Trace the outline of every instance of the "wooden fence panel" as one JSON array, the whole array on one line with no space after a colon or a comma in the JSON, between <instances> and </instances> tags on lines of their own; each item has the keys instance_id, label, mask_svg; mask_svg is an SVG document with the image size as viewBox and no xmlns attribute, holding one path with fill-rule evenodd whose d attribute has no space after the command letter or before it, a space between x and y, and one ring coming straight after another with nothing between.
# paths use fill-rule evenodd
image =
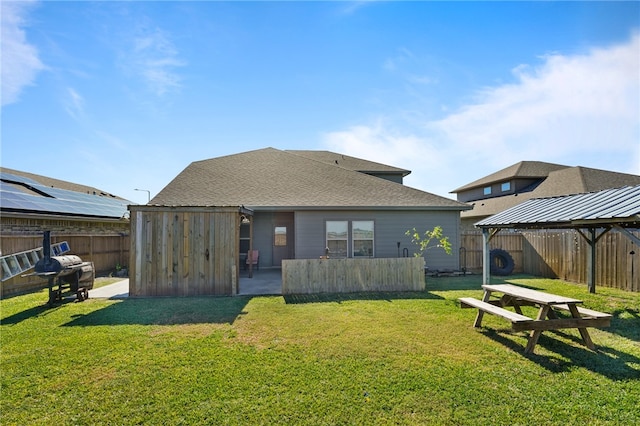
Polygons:
<instances>
[{"instance_id":1,"label":"wooden fence panel","mask_svg":"<svg viewBox=\"0 0 640 426\"><path fill-rule=\"evenodd\" d=\"M562 279L567 281L587 284L587 259L589 247L585 239L575 230L538 230L519 233L497 233L490 242L491 248L501 248L508 251L514 259L515 265L514 272L531 274L536 276ZM596 252L596 286L616 288L628 291L640 292L640 249L625 235L613 229L603 235L597 243ZM463 234L461 241L466 250L467 270L480 272L482 268L482 234L477 232ZM640 238L640 230L631 230L633 234ZM461 266L465 265L461 256Z\"/></svg>"},{"instance_id":2,"label":"wooden fence panel","mask_svg":"<svg viewBox=\"0 0 640 426\"><path fill-rule=\"evenodd\" d=\"M478 232L466 232L461 235L461 253L460 258L461 268L465 268L465 270L480 273L482 270L482 259L483 253L482 234ZM497 234L490 240L490 249L502 249L508 252L512 257L514 261L514 273L522 273L524 264L523 253L523 242L521 233L510 233L505 232Z\"/></svg>"},{"instance_id":3,"label":"wooden fence panel","mask_svg":"<svg viewBox=\"0 0 640 426\"><path fill-rule=\"evenodd\" d=\"M322 259L288 259L282 261L282 294L342 293L351 292L384 291L420 291L424 289L424 258L412 258Z\"/></svg>"},{"instance_id":4,"label":"wooden fence panel","mask_svg":"<svg viewBox=\"0 0 640 426\"><path fill-rule=\"evenodd\" d=\"M127 268L129 257L129 235L105 235L101 234L93 235L78 235L52 234L51 239L52 244L67 241L70 248L69 254L77 255L84 261L94 262L96 275L103 276L115 272L117 265L123 268ZM1 239L1 248L2 254L10 254L32 249L42 246L42 235L36 235L22 236L18 235L3 235ZM2 297L43 288L47 286L47 281L39 277L24 277L18 276L2 282Z\"/></svg>"}]
</instances>

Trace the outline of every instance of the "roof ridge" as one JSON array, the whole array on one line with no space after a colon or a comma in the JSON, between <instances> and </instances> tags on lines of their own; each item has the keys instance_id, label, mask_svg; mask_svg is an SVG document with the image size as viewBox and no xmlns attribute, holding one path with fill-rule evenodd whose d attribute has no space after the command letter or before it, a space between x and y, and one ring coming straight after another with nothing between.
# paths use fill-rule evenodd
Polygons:
<instances>
[{"instance_id":1,"label":"roof ridge","mask_svg":"<svg viewBox=\"0 0 640 426\"><path fill-rule=\"evenodd\" d=\"M583 167L581 166L575 166L578 172L578 176L580 181L581 186L586 189L587 187L587 185L585 177L585 171Z\"/></svg>"},{"instance_id":2,"label":"roof ridge","mask_svg":"<svg viewBox=\"0 0 640 426\"><path fill-rule=\"evenodd\" d=\"M521 161L515 164L515 166L517 166L513 175L516 176L521 172L525 165L526 161ZM509 167L505 168L508 169Z\"/></svg>"}]
</instances>

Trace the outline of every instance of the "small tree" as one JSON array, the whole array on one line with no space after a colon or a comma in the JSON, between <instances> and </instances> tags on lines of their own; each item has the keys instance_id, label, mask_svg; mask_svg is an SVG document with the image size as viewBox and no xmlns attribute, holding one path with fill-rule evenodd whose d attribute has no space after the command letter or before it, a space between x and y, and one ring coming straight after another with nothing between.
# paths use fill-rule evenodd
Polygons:
<instances>
[{"instance_id":1,"label":"small tree","mask_svg":"<svg viewBox=\"0 0 640 426\"><path fill-rule=\"evenodd\" d=\"M431 230L425 231L424 235L420 235L415 228L406 231L405 235L411 237L411 241L419 248L414 254L415 257L422 257L426 250L434 248L442 248L449 256L452 251L452 246L448 238L443 233L442 227L436 226Z\"/></svg>"}]
</instances>

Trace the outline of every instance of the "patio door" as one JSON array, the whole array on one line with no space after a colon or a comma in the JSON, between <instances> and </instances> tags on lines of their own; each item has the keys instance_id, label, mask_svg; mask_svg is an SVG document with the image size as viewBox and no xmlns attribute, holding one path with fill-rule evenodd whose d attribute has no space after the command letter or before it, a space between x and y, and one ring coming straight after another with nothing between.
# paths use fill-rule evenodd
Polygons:
<instances>
[{"instance_id":1,"label":"patio door","mask_svg":"<svg viewBox=\"0 0 640 426\"><path fill-rule=\"evenodd\" d=\"M273 231L273 265L276 267L281 267L282 261L284 259L290 259L294 258L294 237L293 214L279 214L274 222Z\"/></svg>"}]
</instances>

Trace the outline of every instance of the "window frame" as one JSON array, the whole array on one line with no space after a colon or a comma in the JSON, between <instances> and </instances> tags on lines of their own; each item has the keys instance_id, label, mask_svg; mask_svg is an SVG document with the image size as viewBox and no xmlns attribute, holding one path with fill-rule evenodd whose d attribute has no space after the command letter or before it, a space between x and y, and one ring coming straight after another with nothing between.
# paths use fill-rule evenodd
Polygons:
<instances>
[{"instance_id":1,"label":"window frame","mask_svg":"<svg viewBox=\"0 0 640 426\"><path fill-rule=\"evenodd\" d=\"M340 258L371 258L375 257L375 245L376 223L374 219L325 219L325 241L326 253L329 257ZM355 234L354 230L358 223L365 223L370 224L370 230L366 229L363 231L371 233L371 238L364 238ZM370 240L370 247L366 247L367 255L358 255L356 251L363 246L358 242L364 242ZM330 238L330 228L334 228L336 224L342 224L342 228L335 233L341 237L334 236ZM344 224L346 224L346 230L345 237L342 239ZM337 244L343 245L339 250L335 250ZM335 242L343 242L342 244ZM345 251L342 251L343 247Z\"/></svg>"},{"instance_id":2,"label":"window frame","mask_svg":"<svg viewBox=\"0 0 640 426\"><path fill-rule=\"evenodd\" d=\"M351 228L351 254L353 258L370 258L375 257L375 220L354 220L350 222ZM356 238L355 227L356 223L371 223L371 238ZM366 255L357 255L356 250L360 248L358 247L356 241L370 241L371 243L370 253ZM364 231L369 232L368 229Z\"/></svg>"},{"instance_id":3,"label":"window frame","mask_svg":"<svg viewBox=\"0 0 640 426\"><path fill-rule=\"evenodd\" d=\"M349 226L350 224L348 220L325 220L325 244L327 255L340 258L345 258L349 257ZM344 238L330 238L330 223L337 224L346 224L346 229ZM331 242L340 242L344 240L344 252L340 251L332 251ZM342 230L336 233L336 235L342 235Z\"/></svg>"}]
</instances>

